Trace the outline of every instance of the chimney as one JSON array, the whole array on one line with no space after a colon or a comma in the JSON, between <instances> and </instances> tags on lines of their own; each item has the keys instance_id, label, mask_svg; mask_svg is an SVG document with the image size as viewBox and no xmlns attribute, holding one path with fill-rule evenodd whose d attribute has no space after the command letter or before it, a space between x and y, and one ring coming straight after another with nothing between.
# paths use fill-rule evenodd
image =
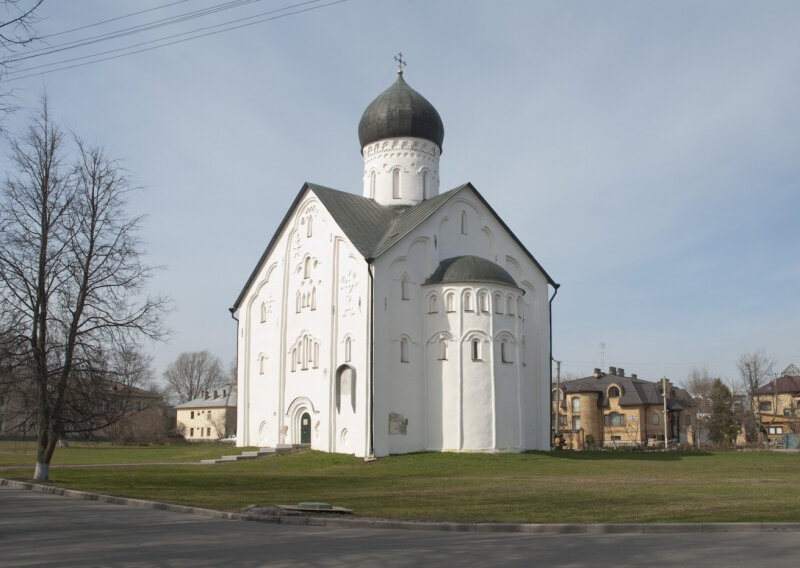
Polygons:
<instances>
[{"instance_id":1,"label":"chimney","mask_svg":"<svg viewBox=\"0 0 800 568\"><path fill-rule=\"evenodd\" d=\"M602 376L602 372L600 368L595 368L594 371L594 376L595 378L599 378Z\"/></svg>"},{"instance_id":2,"label":"chimney","mask_svg":"<svg viewBox=\"0 0 800 568\"><path fill-rule=\"evenodd\" d=\"M204 399L209 399L209 390L208 392L207 390L203 392Z\"/></svg>"},{"instance_id":3,"label":"chimney","mask_svg":"<svg viewBox=\"0 0 800 568\"><path fill-rule=\"evenodd\" d=\"M624 368L618 368L617 371L617 375L621 377L624 377L625 375Z\"/></svg>"},{"instance_id":4,"label":"chimney","mask_svg":"<svg viewBox=\"0 0 800 568\"><path fill-rule=\"evenodd\" d=\"M227 393L225 388L224 390L223 388L222 393L223 398L227 396Z\"/></svg>"},{"instance_id":5,"label":"chimney","mask_svg":"<svg viewBox=\"0 0 800 568\"><path fill-rule=\"evenodd\" d=\"M617 368L613 366L610 366L609 369L609 374L613 376L616 376L617 372Z\"/></svg>"},{"instance_id":6,"label":"chimney","mask_svg":"<svg viewBox=\"0 0 800 568\"><path fill-rule=\"evenodd\" d=\"M216 390L213 391L213 396L215 399L218 398L218 391Z\"/></svg>"},{"instance_id":7,"label":"chimney","mask_svg":"<svg viewBox=\"0 0 800 568\"><path fill-rule=\"evenodd\" d=\"M633 379L637 379L638 378L637 374L631 374L631 378Z\"/></svg>"}]
</instances>

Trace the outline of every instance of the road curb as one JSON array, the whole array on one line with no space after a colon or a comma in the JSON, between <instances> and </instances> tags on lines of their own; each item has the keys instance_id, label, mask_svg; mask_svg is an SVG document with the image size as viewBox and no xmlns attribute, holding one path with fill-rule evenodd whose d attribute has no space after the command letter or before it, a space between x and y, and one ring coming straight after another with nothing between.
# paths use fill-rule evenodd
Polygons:
<instances>
[{"instance_id":1,"label":"road curb","mask_svg":"<svg viewBox=\"0 0 800 568\"><path fill-rule=\"evenodd\" d=\"M755 522L725 523L572 523L465 523L402 521L378 519L304 516L281 516L231 512L87 492L28 482L0 478L0 486L27 490L73 498L141 508L174 512L218 519L320 527L388 529L488 533L493 532L539 534L620 534L752 532L800 531L800 523L786 522L765 523Z\"/></svg>"}]
</instances>

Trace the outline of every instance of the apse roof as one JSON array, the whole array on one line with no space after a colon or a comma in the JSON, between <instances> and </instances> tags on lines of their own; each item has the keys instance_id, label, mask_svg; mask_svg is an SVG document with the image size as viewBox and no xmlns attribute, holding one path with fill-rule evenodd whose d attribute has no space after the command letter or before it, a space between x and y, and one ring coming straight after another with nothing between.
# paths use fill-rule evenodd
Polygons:
<instances>
[{"instance_id":1,"label":"apse roof","mask_svg":"<svg viewBox=\"0 0 800 568\"><path fill-rule=\"evenodd\" d=\"M425 285L436 284L462 283L473 282L501 284L517 287L517 283L505 269L495 263L480 257L468 255L443 259L433 273L424 283Z\"/></svg>"}]
</instances>

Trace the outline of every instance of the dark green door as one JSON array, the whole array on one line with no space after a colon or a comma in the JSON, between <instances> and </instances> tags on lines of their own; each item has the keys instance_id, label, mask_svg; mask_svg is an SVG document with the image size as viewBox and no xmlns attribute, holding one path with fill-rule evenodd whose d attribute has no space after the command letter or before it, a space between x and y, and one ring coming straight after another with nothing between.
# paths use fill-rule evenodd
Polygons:
<instances>
[{"instance_id":1,"label":"dark green door","mask_svg":"<svg viewBox=\"0 0 800 568\"><path fill-rule=\"evenodd\" d=\"M301 440L300 440L302 444L311 444L311 425L310 416L308 413L304 413L301 418Z\"/></svg>"}]
</instances>

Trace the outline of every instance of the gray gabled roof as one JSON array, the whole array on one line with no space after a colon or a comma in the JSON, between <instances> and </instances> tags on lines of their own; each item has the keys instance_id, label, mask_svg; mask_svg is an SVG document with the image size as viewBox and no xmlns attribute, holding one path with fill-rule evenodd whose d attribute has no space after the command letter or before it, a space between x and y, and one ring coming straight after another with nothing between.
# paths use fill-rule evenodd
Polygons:
<instances>
[{"instance_id":1,"label":"gray gabled roof","mask_svg":"<svg viewBox=\"0 0 800 568\"><path fill-rule=\"evenodd\" d=\"M561 382L561 387L566 394L575 394L583 392L599 392L598 406L608 406L608 401L606 395L608 387L616 384L620 389L619 406L662 405L663 401L659 382L646 381L642 379L611 374L604 374L598 378L593 375L587 377ZM667 397L667 405L669 410L678 410L696 405L687 391L681 388L673 388L672 396Z\"/></svg>"},{"instance_id":2,"label":"gray gabled roof","mask_svg":"<svg viewBox=\"0 0 800 568\"><path fill-rule=\"evenodd\" d=\"M302 198L309 191L315 194L359 252L367 261L371 261L383 254L462 190L469 188L541 271L552 286L558 287L534 257L512 232L481 195L469 182L410 207L394 207L384 206L369 198L306 182L301 189L266 248L230 311L235 312L239 307L246 293Z\"/></svg>"},{"instance_id":3,"label":"gray gabled roof","mask_svg":"<svg viewBox=\"0 0 800 568\"><path fill-rule=\"evenodd\" d=\"M235 407L237 404L237 399L236 390L227 387L224 389L219 389L216 391L210 391L207 397L203 395L199 397L177 406L177 409L211 408L228 407Z\"/></svg>"}]
</instances>

